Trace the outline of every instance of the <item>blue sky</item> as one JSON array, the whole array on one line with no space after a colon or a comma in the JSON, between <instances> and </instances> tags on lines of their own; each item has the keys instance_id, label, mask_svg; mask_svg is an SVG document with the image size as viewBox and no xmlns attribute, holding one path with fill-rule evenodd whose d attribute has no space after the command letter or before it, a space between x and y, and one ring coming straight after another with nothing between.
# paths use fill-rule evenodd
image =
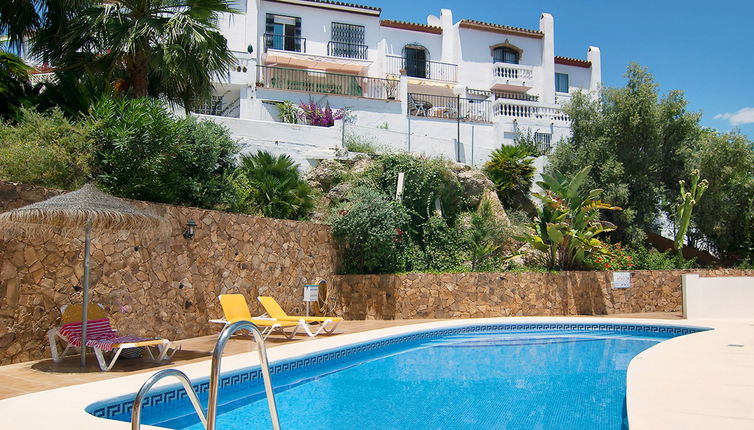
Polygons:
<instances>
[{"instance_id":1,"label":"blue sky","mask_svg":"<svg viewBox=\"0 0 754 430\"><path fill-rule=\"evenodd\" d=\"M634 61L648 67L660 86L660 92L676 89L684 90L690 110L703 112L702 124L725 132L737 127L750 138L754 138L754 0L716 0L712 2L699 0L635 0L627 1L605 0L472 0L460 1L433 0L364 0L355 2L382 7L382 19L395 19L426 23L427 14L439 15L440 7L453 10L454 20L466 18L538 30L539 13L548 11L555 17L556 55L585 59L587 46L593 45L601 48L603 83L608 86L621 86L625 84L624 74L627 63Z\"/></svg>"}]
</instances>

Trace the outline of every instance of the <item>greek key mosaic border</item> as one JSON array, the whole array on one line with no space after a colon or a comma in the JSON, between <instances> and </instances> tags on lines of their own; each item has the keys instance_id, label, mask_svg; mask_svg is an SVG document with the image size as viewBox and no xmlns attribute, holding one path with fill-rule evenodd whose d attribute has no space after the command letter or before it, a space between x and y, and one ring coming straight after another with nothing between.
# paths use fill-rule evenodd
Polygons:
<instances>
[{"instance_id":1,"label":"greek key mosaic border","mask_svg":"<svg viewBox=\"0 0 754 430\"><path fill-rule=\"evenodd\" d=\"M367 342L336 350L323 352L274 364L271 368L271 374L289 377L343 361L356 359L363 355L384 352L413 343L419 343L434 338L452 335L503 331L518 332L558 330L597 331L644 335L654 337L674 337L707 330L703 328L636 324L596 323L503 323L499 324L480 324L454 328L436 329ZM188 404L188 398L184 388L178 387L159 391L145 397L142 409L143 413L162 413L179 408L184 403ZM255 386L262 387L262 379L261 370L257 367L246 370L242 369L221 378L220 387L221 394L243 391ZM112 399L92 404L85 410L96 417L118 419L131 414L133 397L128 400ZM201 398L207 395L210 382L205 381L191 385Z\"/></svg>"}]
</instances>

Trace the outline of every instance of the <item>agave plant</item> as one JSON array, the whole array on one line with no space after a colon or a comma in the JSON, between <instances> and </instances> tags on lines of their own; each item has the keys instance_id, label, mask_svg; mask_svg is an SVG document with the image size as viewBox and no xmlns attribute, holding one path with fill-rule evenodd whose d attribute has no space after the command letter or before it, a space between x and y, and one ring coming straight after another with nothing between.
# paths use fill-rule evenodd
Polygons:
<instances>
[{"instance_id":1,"label":"agave plant","mask_svg":"<svg viewBox=\"0 0 754 430\"><path fill-rule=\"evenodd\" d=\"M536 182L544 191L533 195L543 203L532 226L534 231L529 232L521 239L536 249L544 253L544 263L550 269L570 270L581 267L586 257L596 253L610 253L609 249L597 236L602 233L616 229L615 225L600 219L600 210L621 210L621 208L597 200L604 190L596 189L586 191L582 188L590 170L588 166L571 179L557 172L551 175L543 174L542 181Z\"/></svg>"}]
</instances>

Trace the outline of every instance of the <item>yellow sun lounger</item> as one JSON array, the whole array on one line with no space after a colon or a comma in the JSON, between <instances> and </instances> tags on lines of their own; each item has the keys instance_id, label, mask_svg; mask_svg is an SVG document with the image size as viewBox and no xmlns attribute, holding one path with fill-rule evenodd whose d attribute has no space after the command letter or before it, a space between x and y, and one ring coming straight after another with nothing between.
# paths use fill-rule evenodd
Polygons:
<instances>
[{"instance_id":1,"label":"yellow sun lounger","mask_svg":"<svg viewBox=\"0 0 754 430\"><path fill-rule=\"evenodd\" d=\"M318 317L296 316L288 316L285 312L279 305L274 298L267 296L260 296L258 299L270 317L280 321L296 321L300 324L307 334L311 337L315 336L322 332L329 334L333 333L339 324L343 319L339 317ZM312 332L309 323L322 323L317 332Z\"/></svg>"},{"instance_id":2,"label":"yellow sun lounger","mask_svg":"<svg viewBox=\"0 0 754 430\"><path fill-rule=\"evenodd\" d=\"M218 323L228 325L240 321L250 321L260 328L265 339L275 331L279 331L286 336L290 340L297 332L300 325L298 322L286 321L280 321L270 318L253 318L250 313L248 305L243 295L239 294L225 294L218 296L224 313L224 318L220 319L210 320L211 323ZM285 327L294 327L290 333L285 331Z\"/></svg>"}]
</instances>

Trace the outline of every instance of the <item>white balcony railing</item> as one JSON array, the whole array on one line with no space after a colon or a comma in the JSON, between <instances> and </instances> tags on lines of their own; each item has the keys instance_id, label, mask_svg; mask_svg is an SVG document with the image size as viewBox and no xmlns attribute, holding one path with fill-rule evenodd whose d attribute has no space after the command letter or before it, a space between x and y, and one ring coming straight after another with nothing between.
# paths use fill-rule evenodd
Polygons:
<instances>
[{"instance_id":1,"label":"white balcony railing","mask_svg":"<svg viewBox=\"0 0 754 430\"><path fill-rule=\"evenodd\" d=\"M506 63L494 63L492 70L492 85L500 84L518 86L533 86L534 74L534 67L532 66Z\"/></svg>"},{"instance_id":2,"label":"white balcony railing","mask_svg":"<svg viewBox=\"0 0 754 430\"><path fill-rule=\"evenodd\" d=\"M34 73L29 75L29 81L31 85L35 85L45 83L53 83L57 81L55 74L56 73L50 72L44 73Z\"/></svg>"},{"instance_id":3,"label":"white balcony railing","mask_svg":"<svg viewBox=\"0 0 754 430\"><path fill-rule=\"evenodd\" d=\"M562 106L563 105L571 101L572 97L570 93L564 93L556 92L555 95L555 103Z\"/></svg>"},{"instance_id":4,"label":"white balcony railing","mask_svg":"<svg viewBox=\"0 0 754 430\"><path fill-rule=\"evenodd\" d=\"M496 99L493 105L493 111L495 116L501 116L515 118L522 118L536 120L543 120L553 122L569 122L570 120L567 114L561 108L554 106L544 106L539 103L504 99Z\"/></svg>"}]
</instances>

